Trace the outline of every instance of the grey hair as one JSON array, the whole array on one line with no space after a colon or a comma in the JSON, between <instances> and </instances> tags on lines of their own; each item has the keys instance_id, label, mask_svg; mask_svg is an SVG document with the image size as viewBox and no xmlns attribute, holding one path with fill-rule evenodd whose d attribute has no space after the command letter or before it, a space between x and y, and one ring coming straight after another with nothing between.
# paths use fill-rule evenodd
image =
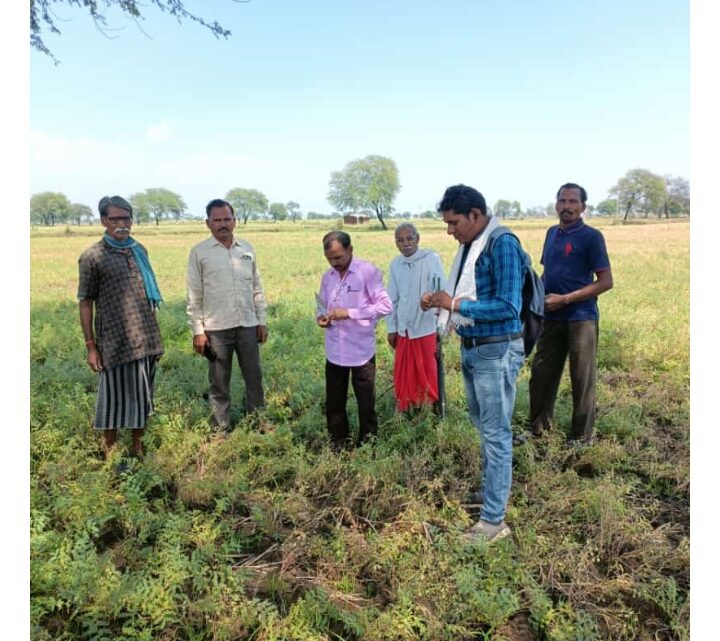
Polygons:
<instances>
[{"instance_id":1,"label":"grey hair","mask_svg":"<svg viewBox=\"0 0 720 641\"><path fill-rule=\"evenodd\" d=\"M419 235L418 231L416 227L413 223L408 222L404 222L397 225L394 231L395 235L402 229L410 229L414 237L416 237Z\"/></svg>"}]
</instances>

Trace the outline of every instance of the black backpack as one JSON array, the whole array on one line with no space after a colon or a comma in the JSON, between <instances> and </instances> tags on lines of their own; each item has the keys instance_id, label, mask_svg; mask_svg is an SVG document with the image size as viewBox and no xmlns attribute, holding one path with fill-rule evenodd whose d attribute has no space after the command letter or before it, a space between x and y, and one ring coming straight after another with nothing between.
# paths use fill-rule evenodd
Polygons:
<instances>
[{"instance_id":1,"label":"black backpack","mask_svg":"<svg viewBox=\"0 0 720 641\"><path fill-rule=\"evenodd\" d=\"M532 267L532 260L528 253L524 251L518 238L511 230L503 226L499 226L493 230L488 238L484 252L491 256L494 243L499 237L505 234L510 234L517 240L525 259L525 271L522 290L522 305L520 317L523 323L523 336L525 357L529 356L533 349L541 332L544 313L544 303L545 295L544 284Z\"/></svg>"}]
</instances>

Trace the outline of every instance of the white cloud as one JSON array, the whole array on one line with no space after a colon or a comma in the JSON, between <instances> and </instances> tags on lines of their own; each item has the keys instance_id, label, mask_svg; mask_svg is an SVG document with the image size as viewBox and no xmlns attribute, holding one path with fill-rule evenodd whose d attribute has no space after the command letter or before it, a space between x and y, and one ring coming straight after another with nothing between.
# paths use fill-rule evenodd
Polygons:
<instances>
[{"instance_id":1,"label":"white cloud","mask_svg":"<svg viewBox=\"0 0 720 641\"><path fill-rule=\"evenodd\" d=\"M166 121L162 121L161 123L148 127L146 134L146 139L150 142L161 142L168 139L172 135L172 131L169 125Z\"/></svg>"}]
</instances>

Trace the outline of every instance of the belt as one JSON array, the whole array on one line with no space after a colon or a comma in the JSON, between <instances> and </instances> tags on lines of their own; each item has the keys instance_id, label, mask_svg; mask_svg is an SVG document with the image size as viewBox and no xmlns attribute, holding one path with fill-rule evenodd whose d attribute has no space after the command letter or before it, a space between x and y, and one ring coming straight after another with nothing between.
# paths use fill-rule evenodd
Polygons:
<instances>
[{"instance_id":1,"label":"belt","mask_svg":"<svg viewBox=\"0 0 720 641\"><path fill-rule=\"evenodd\" d=\"M463 347L468 348L485 344L514 340L522 337L523 335L522 331L515 333L495 336L479 337L471 338L465 337L461 337L461 343Z\"/></svg>"}]
</instances>

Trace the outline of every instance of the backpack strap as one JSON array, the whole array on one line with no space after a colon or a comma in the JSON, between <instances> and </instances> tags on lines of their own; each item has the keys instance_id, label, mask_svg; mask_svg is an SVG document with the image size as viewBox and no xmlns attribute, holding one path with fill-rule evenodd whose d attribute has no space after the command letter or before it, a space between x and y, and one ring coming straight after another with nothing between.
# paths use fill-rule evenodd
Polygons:
<instances>
[{"instance_id":1,"label":"backpack strap","mask_svg":"<svg viewBox=\"0 0 720 641\"><path fill-rule=\"evenodd\" d=\"M482 253L487 253L488 256L492 256L492 251L496 240L502 236L508 234L515 238L518 244L521 254L524 258L524 267L530 267L532 264L532 260L528 253L524 249L518 237L508 228L504 226L498 226L493 230L489 236L485 247Z\"/></svg>"},{"instance_id":2,"label":"backpack strap","mask_svg":"<svg viewBox=\"0 0 720 641\"><path fill-rule=\"evenodd\" d=\"M484 253L486 253L491 256L495 241L501 236L506 234L510 234L517 239L510 229L504 226L498 226L493 230L489 236L484 249Z\"/></svg>"}]
</instances>

